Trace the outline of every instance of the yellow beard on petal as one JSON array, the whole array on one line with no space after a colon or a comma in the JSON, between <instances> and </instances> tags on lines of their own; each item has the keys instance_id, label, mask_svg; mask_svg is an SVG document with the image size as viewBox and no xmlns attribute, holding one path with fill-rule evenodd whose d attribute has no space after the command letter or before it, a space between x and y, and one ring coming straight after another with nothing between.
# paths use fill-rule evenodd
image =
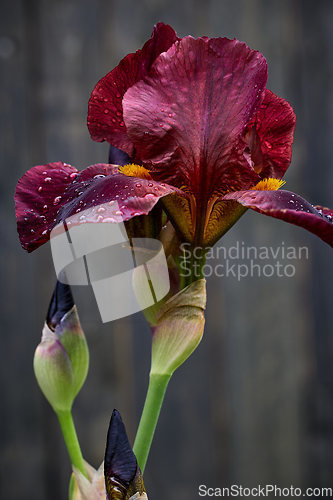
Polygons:
<instances>
[{"instance_id":1,"label":"yellow beard on petal","mask_svg":"<svg viewBox=\"0 0 333 500\"><path fill-rule=\"evenodd\" d=\"M126 164L128 165L120 166L118 169L119 172L127 176L140 178L143 179L147 179L151 180L152 178L148 170L142 166L134 164Z\"/></svg>"},{"instance_id":2,"label":"yellow beard on petal","mask_svg":"<svg viewBox=\"0 0 333 500\"><path fill-rule=\"evenodd\" d=\"M250 189L255 190L277 190L285 184L286 182L283 180L278 179L274 178L266 178L257 183L257 184Z\"/></svg>"}]
</instances>

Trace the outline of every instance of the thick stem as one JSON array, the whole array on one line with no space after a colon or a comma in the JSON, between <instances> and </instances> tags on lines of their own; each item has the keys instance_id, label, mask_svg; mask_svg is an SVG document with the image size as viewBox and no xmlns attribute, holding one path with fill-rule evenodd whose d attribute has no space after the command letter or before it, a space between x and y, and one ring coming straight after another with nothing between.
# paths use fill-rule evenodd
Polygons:
<instances>
[{"instance_id":1,"label":"thick stem","mask_svg":"<svg viewBox=\"0 0 333 500\"><path fill-rule=\"evenodd\" d=\"M148 390L142 415L136 437L133 450L143 474L147 460L154 434L168 383L172 375L151 374L150 376Z\"/></svg>"},{"instance_id":2,"label":"thick stem","mask_svg":"<svg viewBox=\"0 0 333 500\"><path fill-rule=\"evenodd\" d=\"M78 469L85 477L88 477L86 471L82 454L73 420L71 411L66 411L62 412L57 412L57 415L60 425L65 442L69 455L72 465Z\"/></svg>"}]
</instances>

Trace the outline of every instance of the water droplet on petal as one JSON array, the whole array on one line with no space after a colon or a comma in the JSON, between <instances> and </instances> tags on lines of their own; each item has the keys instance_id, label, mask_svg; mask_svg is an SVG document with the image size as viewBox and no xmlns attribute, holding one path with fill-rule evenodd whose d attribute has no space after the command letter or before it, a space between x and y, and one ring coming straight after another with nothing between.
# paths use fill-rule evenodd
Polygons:
<instances>
[{"instance_id":1,"label":"water droplet on petal","mask_svg":"<svg viewBox=\"0 0 333 500\"><path fill-rule=\"evenodd\" d=\"M138 188L142 186L142 184L140 183L136 183L136 187L138 187Z\"/></svg>"},{"instance_id":2,"label":"water droplet on petal","mask_svg":"<svg viewBox=\"0 0 333 500\"><path fill-rule=\"evenodd\" d=\"M148 187L153 187L153 183L149 182L148 185Z\"/></svg>"},{"instance_id":3,"label":"water droplet on petal","mask_svg":"<svg viewBox=\"0 0 333 500\"><path fill-rule=\"evenodd\" d=\"M144 197L144 198L149 199L155 199L155 195L151 193L147 193Z\"/></svg>"},{"instance_id":4,"label":"water droplet on petal","mask_svg":"<svg viewBox=\"0 0 333 500\"><path fill-rule=\"evenodd\" d=\"M42 186L39 186L37 191L40 193L42 190Z\"/></svg>"},{"instance_id":5,"label":"water droplet on petal","mask_svg":"<svg viewBox=\"0 0 333 500\"><path fill-rule=\"evenodd\" d=\"M101 208L100 206L97 210L98 213L101 213L105 211L105 208L101 206Z\"/></svg>"},{"instance_id":6,"label":"water droplet on petal","mask_svg":"<svg viewBox=\"0 0 333 500\"><path fill-rule=\"evenodd\" d=\"M123 215L123 213L119 210L118 210L114 213L117 215Z\"/></svg>"},{"instance_id":7,"label":"water droplet on petal","mask_svg":"<svg viewBox=\"0 0 333 500\"><path fill-rule=\"evenodd\" d=\"M76 178L78 174L75 172L74 172L70 174L70 177L72 180Z\"/></svg>"},{"instance_id":8,"label":"water droplet on petal","mask_svg":"<svg viewBox=\"0 0 333 500\"><path fill-rule=\"evenodd\" d=\"M45 229L42 233L42 235L46 235L48 231L46 230Z\"/></svg>"},{"instance_id":9,"label":"water droplet on petal","mask_svg":"<svg viewBox=\"0 0 333 500\"><path fill-rule=\"evenodd\" d=\"M55 205L59 204L62 198L61 196L58 196L54 199L53 204Z\"/></svg>"},{"instance_id":10,"label":"water droplet on petal","mask_svg":"<svg viewBox=\"0 0 333 500\"><path fill-rule=\"evenodd\" d=\"M47 177L43 180L46 182L51 182L52 180L52 178L51 177Z\"/></svg>"},{"instance_id":11,"label":"water droplet on petal","mask_svg":"<svg viewBox=\"0 0 333 500\"><path fill-rule=\"evenodd\" d=\"M115 222L115 219L111 217L107 217L109 218L104 218L103 223L106 223L113 222L111 223Z\"/></svg>"},{"instance_id":12,"label":"water droplet on petal","mask_svg":"<svg viewBox=\"0 0 333 500\"><path fill-rule=\"evenodd\" d=\"M104 110L104 114L108 114L109 113L109 109L105 108Z\"/></svg>"},{"instance_id":13,"label":"water droplet on petal","mask_svg":"<svg viewBox=\"0 0 333 500\"><path fill-rule=\"evenodd\" d=\"M124 127L124 122L122 121L118 124L122 127Z\"/></svg>"},{"instance_id":14,"label":"water droplet on petal","mask_svg":"<svg viewBox=\"0 0 333 500\"><path fill-rule=\"evenodd\" d=\"M48 205L46 203L43 207L43 210L47 210L48 209Z\"/></svg>"}]
</instances>

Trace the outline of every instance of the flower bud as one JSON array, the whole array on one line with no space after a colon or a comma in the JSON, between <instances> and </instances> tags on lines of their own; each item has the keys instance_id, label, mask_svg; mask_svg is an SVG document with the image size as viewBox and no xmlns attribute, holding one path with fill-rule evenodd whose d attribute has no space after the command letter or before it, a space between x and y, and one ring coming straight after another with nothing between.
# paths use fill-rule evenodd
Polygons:
<instances>
[{"instance_id":1,"label":"flower bud","mask_svg":"<svg viewBox=\"0 0 333 500\"><path fill-rule=\"evenodd\" d=\"M151 375L171 375L191 354L200 342L203 334L205 320L204 316L204 312L206 304L206 281L202 279L194 282L169 299L160 309L157 318L157 323L155 328L153 328Z\"/></svg>"},{"instance_id":2,"label":"flower bud","mask_svg":"<svg viewBox=\"0 0 333 500\"><path fill-rule=\"evenodd\" d=\"M145 489L142 476L141 471L127 437L126 431L120 415L118 411L114 410L112 415L108 432L107 443L104 465L105 482L107 495L107 500L126 500L131 498L137 500L145 499Z\"/></svg>"},{"instance_id":3,"label":"flower bud","mask_svg":"<svg viewBox=\"0 0 333 500\"><path fill-rule=\"evenodd\" d=\"M39 386L55 412L69 411L77 394L85 381L89 364L89 354L87 344L80 323L69 286L58 282L57 283L51 302L42 334L42 339L36 350L34 358L34 370Z\"/></svg>"}]
</instances>

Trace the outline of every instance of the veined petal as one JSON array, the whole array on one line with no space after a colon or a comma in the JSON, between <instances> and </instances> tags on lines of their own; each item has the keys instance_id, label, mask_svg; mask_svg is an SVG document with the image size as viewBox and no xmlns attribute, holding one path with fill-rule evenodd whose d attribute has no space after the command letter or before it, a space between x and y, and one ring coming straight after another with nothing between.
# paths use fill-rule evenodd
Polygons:
<instances>
[{"instance_id":1,"label":"veined petal","mask_svg":"<svg viewBox=\"0 0 333 500\"><path fill-rule=\"evenodd\" d=\"M18 225L18 231L23 248L30 252L39 247L48 240L52 229L58 224L73 216L77 218L77 223L113 222L117 223L128 220L135 216L148 214L161 197L178 190L166 184L144 179L126 176L118 172L117 166L104 164L93 165L80 172L73 167L59 163L35 167L28 171L19 181L15 196ZM39 186L48 188L43 191L39 193Z\"/></svg>"},{"instance_id":2,"label":"veined petal","mask_svg":"<svg viewBox=\"0 0 333 500\"><path fill-rule=\"evenodd\" d=\"M245 138L251 152L251 158L254 164L255 171L259 173L262 178L269 177L282 178L290 163L292 154L292 146L295 126L296 124L296 117L292 108L288 102L266 88L264 100L258 111L247 127Z\"/></svg>"},{"instance_id":3,"label":"veined petal","mask_svg":"<svg viewBox=\"0 0 333 500\"><path fill-rule=\"evenodd\" d=\"M98 141L107 141L132 156L133 152L133 146L126 133L126 128L123 120L122 99L125 93L133 84L141 79L147 72L158 55L167 50L178 39L174 30L168 25L159 22L154 28L151 38L145 44L142 49L123 58L117 67L115 68L99 81L92 92L88 107L88 116L87 123L92 139Z\"/></svg>"},{"instance_id":4,"label":"veined petal","mask_svg":"<svg viewBox=\"0 0 333 500\"><path fill-rule=\"evenodd\" d=\"M332 217L333 213L332 209L322 209L322 212L298 195L285 190L277 191L261 191L249 190L230 193L224 196L224 200L235 200L245 207L250 208L260 213L283 220L302 227L308 230L319 237L331 246L333 246L333 221Z\"/></svg>"},{"instance_id":5,"label":"veined petal","mask_svg":"<svg viewBox=\"0 0 333 500\"><path fill-rule=\"evenodd\" d=\"M154 179L162 180L178 187L184 186L198 198L207 200L215 189L221 190L247 188L259 180L249 160L243 153L246 145L241 138L242 132L261 104L267 77L266 61L260 53L249 49L244 43L224 38L215 39L186 37L172 45L170 49L157 58L148 75L129 89L123 98L124 119L129 136L135 146L137 157L148 165Z\"/></svg>"}]
</instances>

